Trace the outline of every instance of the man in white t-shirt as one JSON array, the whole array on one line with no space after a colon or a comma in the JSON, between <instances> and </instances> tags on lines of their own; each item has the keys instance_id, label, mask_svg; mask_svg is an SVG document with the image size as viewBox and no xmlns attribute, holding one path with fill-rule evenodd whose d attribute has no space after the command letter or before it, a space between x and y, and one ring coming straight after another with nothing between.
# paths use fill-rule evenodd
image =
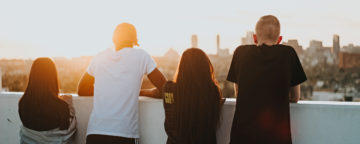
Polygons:
<instances>
[{"instance_id":1,"label":"man in white t-shirt","mask_svg":"<svg viewBox=\"0 0 360 144\"><path fill-rule=\"evenodd\" d=\"M115 143L119 144L124 143L128 144L135 143L139 137L138 118L138 95L161 98L159 92L166 80L162 73L156 68L156 64L149 54L145 51L143 49L133 48L136 44L138 46L136 30L133 25L126 23L122 23L116 27L113 37L113 41L115 48L110 48L101 52L94 57L87 70L81 79L78 88L78 96L94 96L94 105L90 117L87 130L87 144L104 143ZM153 89L141 90L141 86L144 75L147 75L150 81L157 87Z\"/></svg>"}]
</instances>

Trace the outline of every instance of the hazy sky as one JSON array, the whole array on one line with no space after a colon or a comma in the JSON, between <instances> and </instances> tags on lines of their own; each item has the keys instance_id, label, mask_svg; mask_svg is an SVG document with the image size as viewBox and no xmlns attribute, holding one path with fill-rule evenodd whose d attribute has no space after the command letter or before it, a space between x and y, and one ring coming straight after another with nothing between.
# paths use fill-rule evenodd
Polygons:
<instances>
[{"instance_id":1,"label":"hazy sky","mask_svg":"<svg viewBox=\"0 0 360 144\"><path fill-rule=\"evenodd\" d=\"M241 37L245 35L246 31L253 30L256 22L264 14L274 14L279 18L282 25L281 35L286 39L298 39L301 45L306 48L309 44L309 40L314 39L323 41L325 45L332 46L332 34L339 34L341 45L352 43L360 46L360 2L356 0L252 0L245 1L237 0L226 0L216 1L206 0L202 1L192 0L183 0L175 1L167 0L161 1L157 0L129 1L122 0L110 1L101 0L97 1L86 0L82 1L70 0L61 0L57 1L47 0L0 0L0 58L23 58L43 56L61 56L70 57L86 55L93 55L102 50L112 46L112 34L116 25L123 22L133 23L137 28L140 47L146 50L153 55L163 55L170 47L180 52L190 46L190 39L192 34L198 34L199 47L210 53L216 53L216 34L221 34L221 47L230 48L231 52L240 44Z\"/></svg>"}]
</instances>

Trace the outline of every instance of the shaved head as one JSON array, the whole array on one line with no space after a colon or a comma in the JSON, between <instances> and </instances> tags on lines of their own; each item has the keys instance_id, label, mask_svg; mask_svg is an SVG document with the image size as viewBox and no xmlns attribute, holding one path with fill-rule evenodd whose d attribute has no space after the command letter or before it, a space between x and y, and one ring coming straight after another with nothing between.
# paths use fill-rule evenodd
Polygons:
<instances>
[{"instance_id":1,"label":"shaved head","mask_svg":"<svg viewBox=\"0 0 360 144\"><path fill-rule=\"evenodd\" d=\"M280 23L278 19L275 16L271 15L264 15L266 16L262 16L258 21L255 28L256 34L258 41L267 42L276 42L278 39L280 35Z\"/></svg>"}]
</instances>

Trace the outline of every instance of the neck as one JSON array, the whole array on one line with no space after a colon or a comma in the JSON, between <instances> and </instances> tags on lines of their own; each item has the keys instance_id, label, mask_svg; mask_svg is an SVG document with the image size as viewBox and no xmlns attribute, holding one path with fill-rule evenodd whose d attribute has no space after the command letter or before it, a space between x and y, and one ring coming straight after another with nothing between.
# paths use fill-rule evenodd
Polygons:
<instances>
[{"instance_id":1,"label":"neck","mask_svg":"<svg viewBox=\"0 0 360 144\"><path fill-rule=\"evenodd\" d=\"M260 46L264 44L270 46L278 44L275 42L263 41L265 42L259 42L258 41L257 46Z\"/></svg>"},{"instance_id":2,"label":"neck","mask_svg":"<svg viewBox=\"0 0 360 144\"><path fill-rule=\"evenodd\" d=\"M133 48L133 46L131 45L115 45L115 50L118 51L124 48Z\"/></svg>"}]
</instances>

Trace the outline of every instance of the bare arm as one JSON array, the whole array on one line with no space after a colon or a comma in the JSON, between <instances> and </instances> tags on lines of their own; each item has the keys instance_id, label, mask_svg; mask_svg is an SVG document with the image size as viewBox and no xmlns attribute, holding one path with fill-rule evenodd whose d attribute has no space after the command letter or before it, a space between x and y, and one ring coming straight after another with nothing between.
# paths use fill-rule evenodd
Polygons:
<instances>
[{"instance_id":1,"label":"bare arm","mask_svg":"<svg viewBox=\"0 0 360 144\"><path fill-rule=\"evenodd\" d=\"M290 92L289 97L290 102L295 103L297 103L300 98L300 84L295 86L294 86L290 88Z\"/></svg>"},{"instance_id":2,"label":"bare arm","mask_svg":"<svg viewBox=\"0 0 360 144\"><path fill-rule=\"evenodd\" d=\"M81 96L93 96L94 90L94 86L95 78L87 73L86 71L80 80L78 87L78 95Z\"/></svg>"},{"instance_id":3,"label":"bare arm","mask_svg":"<svg viewBox=\"0 0 360 144\"><path fill-rule=\"evenodd\" d=\"M163 74L156 68L148 75L148 77L149 79L156 88L150 89L143 89L140 91L140 95L142 96L146 96L156 98L162 98L160 91L167 80Z\"/></svg>"}]
</instances>

